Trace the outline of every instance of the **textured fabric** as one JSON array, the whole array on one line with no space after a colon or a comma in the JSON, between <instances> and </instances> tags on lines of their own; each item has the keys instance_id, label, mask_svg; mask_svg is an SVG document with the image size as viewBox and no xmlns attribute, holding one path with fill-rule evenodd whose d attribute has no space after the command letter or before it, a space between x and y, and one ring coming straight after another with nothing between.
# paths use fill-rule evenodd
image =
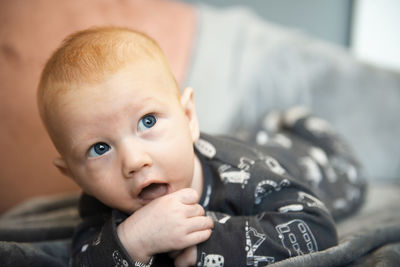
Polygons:
<instances>
[{"instance_id":1,"label":"textured fabric","mask_svg":"<svg viewBox=\"0 0 400 267\"><path fill-rule=\"evenodd\" d=\"M249 139L255 143L267 146L272 146L268 143L278 144L286 148L287 152L279 152L286 154L285 160L285 164L292 167L292 174L296 177L302 177L307 184L315 191L320 199L324 202L336 221L338 221L355 212L364 202L368 180L365 173L364 168L355 155L352 148L345 141L343 137L338 134L328 122L310 114L308 110L303 107L295 107L283 112L272 112L263 118L263 123L260 124L259 128L246 133Z\"/></svg>"},{"instance_id":2,"label":"textured fabric","mask_svg":"<svg viewBox=\"0 0 400 267\"><path fill-rule=\"evenodd\" d=\"M385 227L378 227L375 229L368 231L363 231L342 241L339 245L321 252L288 259L271 265L271 267L287 267L291 266L304 267L317 267L322 266L326 267L335 266L347 266L351 267L362 266L387 266L393 267L398 266L400 251L400 225L393 224ZM375 251L373 250L378 247L381 247ZM391 245L384 245L389 243L393 243ZM368 254L368 257L363 256Z\"/></svg>"},{"instance_id":3,"label":"textured fabric","mask_svg":"<svg viewBox=\"0 0 400 267\"><path fill-rule=\"evenodd\" d=\"M77 197L78 193L61 195L34 198L20 205L1 215L0 220L0 241L27 242L34 242L65 239L70 238L73 233L76 226L80 221L79 215L76 207L78 203Z\"/></svg>"},{"instance_id":4,"label":"textured fabric","mask_svg":"<svg viewBox=\"0 0 400 267\"><path fill-rule=\"evenodd\" d=\"M99 213L96 217L91 216L80 225L73 241L72 248L72 266L115 266L119 267L136 266L133 261L120 242L117 236L116 229L117 224L127 217L114 210L111 215ZM92 206L93 210L97 210Z\"/></svg>"},{"instance_id":5,"label":"textured fabric","mask_svg":"<svg viewBox=\"0 0 400 267\"><path fill-rule=\"evenodd\" d=\"M336 247L317 253L294 257L274 264L278 266L299 267L304 262L308 266L318 263L322 266L345 266L349 267L362 266L379 266L384 263L388 267L398 267L400 236L394 233L400 224L400 188L399 184L372 184L369 188L365 205L357 212L350 217L338 223L340 242ZM69 255L70 239L55 241L47 240L43 237L48 235L46 227L36 228L41 235L42 242L36 242L28 235L30 243L0 241L0 265L5 267L28 266L45 266L49 267L68 266ZM30 220L31 224L42 225L42 220L32 220L36 217L40 218L43 210L47 216L52 213L66 216L55 216L47 224L52 232L63 219L68 216L75 218L75 223L70 225L71 231L79 221L76 203L78 197L74 195L75 201L71 201L72 197L66 196L51 197L41 198L39 202L32 198L21 208L17 207L11 211L13 215L13 221L7 220L7 216L0 217L0 229L6 229L12 227L7 224L14 224L14 233L19 240L22 236L16 231L19 226L19 232L24 232L23 222ZM30 215L26 215L25 207L30 206ZM70 213L69 209L75 209L74 216ZM167 262L168 258L160 259L160 262ZM360 241L351 242L355 238ZM351 250L357 253L347 253ZM60 201L65 198L65 202ZM51 206L52 210L47 208Z\"/></svg>"},{"instance_id":6,"label":"textured fabric","mask_svg":"<svg viewBox=\"0 0 400 267\"><path fill-rule=\"evenodd\" d=\"M200 5L198 9L197 31L193 56L185 84L194 88L196 105L200 122L200 128L206 132L218 134L230 134L257 127L261 117L271 110L283 110L294 105L304 105L311 109L314 114L329 121L339 133L347 138L366 169L371 179L398 179L400 171L400 142L396 141L400 135L400 122L398 118L400 111L400 74L371 66L357 61L345 50L298 32L274 25L259 18L248 9L237 7L221 9Z\"/></svg>"},{"instance_id":7,"label":"textured fabric","mask_svg":"<svg viewBox=\"0 0 400 267\"><path fill-rule=\"evenodd\" d=\"M0 266L7 267L23 267L27 266L32 267L67 267L68 265L70 254L69 255L70 239L68 240L63 240L40 242L36 243L10 242L0 241Z\"/></svg>"}]
</instances>

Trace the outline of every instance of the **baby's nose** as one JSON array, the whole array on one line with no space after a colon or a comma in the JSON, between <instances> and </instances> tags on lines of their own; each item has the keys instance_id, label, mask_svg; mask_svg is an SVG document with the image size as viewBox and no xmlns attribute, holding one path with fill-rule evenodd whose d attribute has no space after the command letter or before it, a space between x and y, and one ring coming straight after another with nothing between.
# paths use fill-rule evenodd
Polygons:
<instances>
[{"instance_id":1,"label":"baby's nose","mask_svg":"<svg viewBox=\"0 0 400 267\"><path fill-rule=\"evenodd\" d=\"M149 153L148 152L145 148L145 147L136 142L134 145L131 145L124 148L122 159L122 168L124 176L128 178L132 176L132 174L133 174L139 171L144 167L148 167L152 165L152 160Z\"/></svg>"}]
</instances>

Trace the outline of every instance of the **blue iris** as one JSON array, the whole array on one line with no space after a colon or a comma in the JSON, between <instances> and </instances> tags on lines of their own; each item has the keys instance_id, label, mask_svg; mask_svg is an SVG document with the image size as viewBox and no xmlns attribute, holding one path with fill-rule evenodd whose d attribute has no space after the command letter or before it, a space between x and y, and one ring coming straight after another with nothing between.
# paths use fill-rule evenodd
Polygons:
<instances>
[{"instance_id":1,"label":"blue iris","mask_svg":"<svg viewBox=\"0 0 400 267\"><path fill-rule=\"evenodd\" d=\"M150 115L145 115L145 116L141 118L138 124L138 130L140 131L144 131L152 127L156 124L157 120L157 119L154 115L148 114Z\"/></svg>"},{"instance_id":2,"label":"blue iris","mask_svg":"<svg viewBox=\"0 0 400 267\"><path fill-rule=\"evenodd\" d=\"M107 144L103 142L101 142L94 144L90 149L88 155L89 153L89 157L97 157L102 155L111 149L111 147Z\"/></svg>"}]
</instances>

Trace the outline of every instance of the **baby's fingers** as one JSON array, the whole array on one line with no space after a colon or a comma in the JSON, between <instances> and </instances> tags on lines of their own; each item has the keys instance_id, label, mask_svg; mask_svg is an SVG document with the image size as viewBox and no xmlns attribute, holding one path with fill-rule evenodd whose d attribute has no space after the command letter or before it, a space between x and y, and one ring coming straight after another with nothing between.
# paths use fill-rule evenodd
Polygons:
<instances>
[{"instance_id":1,"label":"baby's fingers","mask_svg":"<svg viewBox=\"0 0 400 267\"><path fill-rule=\"evenodd\" d=\"M192 246L192 247L187 248L180 254L175 257L175 261L174 262L176 267L184 267L193 266L196 264L197 254L197 250L196 246Z\"/></svg>"},{"instance_id":2,"label":"baby's fingers","mask_svg":"<svg viewBox=\"0 0 400 267\"><path fill-rule=\"evenodd\" d=\"M193 245L193 246L201 243L204 242L209 239L212 233L212 230L210 229L204 229L206 230L202 230L194 232L193 232L187 235L186 239L189 245Z\"/></svg>"},{"instance_id":3,"label":"baby's fingers","mask_svg":"<svg viewBox=\"0 0 400 267\"><path fill-rule=\"evenodd\" d=\"M203 242L209 238L212 232L212 228L214 227L214 223L212 219L208 217L204 216L197 216L199 217L195 217L188 219L188 229L187 239L190 244L195 245L199 243Z\"/></svg>"},{"instance_id":4,"label":"baby's fingers","mask_svg":"<svg viewBox=\"0 0 400 267\"><path fill-rule=\"evenodd\" d=\"M186 189L182 189L174 193L177 194L181 202L181 203L189 205L197 203L199 200L199 195L194 189L190 188L184 188Z\"/></svg>"},{"instance_id":5,"label":"baby's fingers","mask_svg":"<svg viewBox=\"0 0 400 267\"><path fill-rule=\"evenodd\" d=\"M202 230L211 229L214 227L214 222L210 217L204 216L195 216L197 217L188 218L187 220L188 226L187 231L188 233Z\"/></svg>"},{"instance_id":6,"label":"baby's fingers","mask_svg":"<svg viewBox=\"0 0 400 267\"><path fill-rule=\"evenodd\" d=\"M187 205L187 208L185 213L187 217L188 218L200 216L204 216L205 215L205 211L203 207L199 204L194 204L190 205Z\"/></svg>"}]
</instances>

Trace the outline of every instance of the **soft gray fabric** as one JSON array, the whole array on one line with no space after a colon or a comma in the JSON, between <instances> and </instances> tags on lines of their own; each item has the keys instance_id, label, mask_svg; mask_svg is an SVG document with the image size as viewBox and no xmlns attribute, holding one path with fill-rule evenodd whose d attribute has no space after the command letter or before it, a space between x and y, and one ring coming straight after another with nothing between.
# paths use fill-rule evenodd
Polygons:
<instances>
[{"instance_id":1,"label":"soft gray fabric","mask_svg":"<svg viewBox=\"0 0 400 267\"><path fill-rule=\"evenodd\" d=\"M305 266L309 267L316 266L343 266L354 267L381 266L392 267L399 266L400 257L400 204L400 184L395 184L372 184L368 193L365 204L359 212L353 216L338 223L337 227L340 241L338 245L330 249L316 253L288 259L269 266L278 267Z\"/></svg>"},{"instance_id":2,"label":"soft gray fabric","mask_svg":"<svg viewBox=\"0 0 400 267\"><path fill-rule=\"evenodd\" d=\"M0 266L5 267L23 267L27 266L34 267L64 267L68 266L70 251L71 238L75 228L80 221L77 209L79 194L72 194L70 195L59 195L34 198L14 208L0 216Z\"/></svg>"},{"instance_id":3,"label":"soft gray fabric","mask_svg":"<svg viewBox=\"0 0 400 267\"><path fill-rule=\"evenodd\" d=\"M357 214L338 223L338 231L340 239L339 245L329 249L315 253L288 259L268 266L280 267L317 266L346 266L350 267L369 266L383 266L392 267L399 266L400 244L400 184L391 183L382 185L376 184L371 185L365 204ZM69 249L71 233L79 221L79 217L77 213L77 207L78 195L62 196L34 199L0 217L0 258L0 266L8 267L23 266L68 266ZM7 235L8 241L4 241L4 233L11 229L14 237ZM70 229L70 235L65 236L65 226ZM64 220L69 217L68 223L63 225ZM46 226L43 218L48 218ZM13 238L22 242L12 242ZM53 233L58 233L57 229L61 230L58 236ZM27 229L25 225L30 225Z\"/></svg>"},{"instance_id":4,"label":"soft gray fabric","mask_svg":"<svg viewBox=\"0 0 400 267\"><path fill-rule=\"evenodd\" d=\"M388 267L396 267L399 261L395 258L399 255L400 243L400 225L390 225L383 227L375 227L353 235L342 241L336 246L326 250L301 256L291 258L269 265L271 267L290 267L294 266L299 267L318 267L322 266L326 267L341 266L380 266L378 265L373 265L378 262L386 262ZM381 248L377 250L385 250L385 252L373 252L377 248ZM386 256L380 260L379 256ZM370 264L366 265L368 261ZM385 244L391 244L390 246Z\"/></svg>"},{"instance_id":5,"label":"soft gray fabric","mask_svg":"<svg viewBox=\"0 0 400 267\"><path fill-rule=\"evenodd\" d=\"M32 243L10 242L0 241L0 266L5 267L67 267L69 260L69 249L71 241L71 239L63 240L51 241Z\"/></svg>"},{"instance_id":6,"label":"soft gray fabric","mask_svg":"<svg viewBox=\"0 0 400 267\"><path fill-rule=\"evenodd\" d=\"M78 202L78 193L68 195L60 195L34 198L14 208L0 216L0 241L35 242L64 239L72 236L75 227L80 221L77 208Z\"/></svg>"},{"instance_id":7,"label":"soft gray fabric","mask_svg":"<svg viewBox=\"0 0 400 267\"><path fill-rule=\"evenodd\" d=\"M356 61L350 54L340 48L310 37L304 34L274 25L262 20L245 8L215 9L201 4L198 9L198 25L193 56L186 85L194 87L195 93L195 101L202 131L213 133L231 133L254 126L259 118L269 111L275 109L281 109L300 104L309 107L313 114L328 120L351 144L372 179L387 178L400 178L400 143L396 140L400 134L400 74L373 67Z\"/></svg>"}]
</instances>

